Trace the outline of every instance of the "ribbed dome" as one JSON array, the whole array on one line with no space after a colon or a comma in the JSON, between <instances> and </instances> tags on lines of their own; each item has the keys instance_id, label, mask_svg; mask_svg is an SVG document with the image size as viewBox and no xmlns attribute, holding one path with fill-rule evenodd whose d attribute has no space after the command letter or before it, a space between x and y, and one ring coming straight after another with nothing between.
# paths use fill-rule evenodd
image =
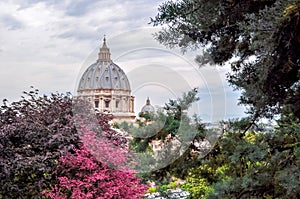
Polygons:
<instances>
[{"instance_id":1,"label":"ribbed dome","mask_svg":"<svg viewBox=\"0 0 300 199\"><path fill-rule=\"evenodd\" d=\"M130 91L130 86L129 81L123 70L117 65L112 62L107 62L97 61L97 62L88 67L88 68L83 74L78 87L78 91L90 89L108 89L123 90Z\"/></svg>"},{"instance_id":2,"label":"ribbed dome","mask_svg":"<svg viewBox=\"0 0 300 199\"><path fill-rule=\"evenodd\" d=\"M83 74L79 82L78 91L94 89L107 89L122 90L131 91L129 81L126 75L122 69L117 65L111 61L110 56L109 48L107 48L106 44L106 40L104 39L103 45L100 49L97 62L88 67L86 71Z\"/></svg>"}]
</instances>

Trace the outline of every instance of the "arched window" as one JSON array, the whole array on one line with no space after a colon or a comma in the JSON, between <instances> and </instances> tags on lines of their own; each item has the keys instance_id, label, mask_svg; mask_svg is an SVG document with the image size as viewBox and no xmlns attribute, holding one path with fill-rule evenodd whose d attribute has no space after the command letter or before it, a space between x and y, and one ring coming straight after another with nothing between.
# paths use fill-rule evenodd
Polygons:
<instances>
[{"instance_id":1,"label":"arched window","mask_svg":"<svg viewBox=\"0 0 300 199\"><path fill-rule=\"evenodd\" d=\"M105 108L109 108L109 102L111 101L105 101Z\"/></svg>"},{"instance_id":2,"label":"arched window","mask_svg":"<svg viewBox=\"0 0 300 199\"><path fill-rule=\"evenodd\" d=\"M95 100L95 108L99 108L99 100Z\"/></svg>"}]
</instances>

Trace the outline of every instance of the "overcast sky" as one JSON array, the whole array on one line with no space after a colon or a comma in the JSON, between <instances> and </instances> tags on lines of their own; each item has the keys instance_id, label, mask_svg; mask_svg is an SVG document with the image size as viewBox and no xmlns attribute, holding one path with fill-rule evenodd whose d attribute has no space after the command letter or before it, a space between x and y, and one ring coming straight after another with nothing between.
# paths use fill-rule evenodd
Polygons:
<instances>
[{"instance_id":1,"label":"overcast sky","mask_svg":"<svg viewBox=\"0 0 300 199\"><path fill-rule=\"evenodd\" d=\"M145 103L146 98L150 97L152 105L161 105L170 98L175 98L195 87L199 87L200 102L195 105L191 111L198 114L205 120L211 120L243 116L244 107L237 106L238 93L232 91L225 81L225 75L228 69L211 66L200 68L193 60L196 52L191 52L184 55L178 50L170 50L159 44L153 39L152 34L158 30L149 25L150 17L154 17L157 13L158 5L165 1L159 0L71 0L11 0L0 2L0 92L0 99L6 98L11 101L18 100L24 90L28 91L31 85L39 89L41 94L47 94L51 92L71 92L76 95L77 82L81 75L88 66L96 61L99 48L102 44L103 35L106 35L108 47L111 51L113 61L121 67L127 74L131 85L132 93L135 97L135 112L138 112Z\"/></svg>"}]
</instances>

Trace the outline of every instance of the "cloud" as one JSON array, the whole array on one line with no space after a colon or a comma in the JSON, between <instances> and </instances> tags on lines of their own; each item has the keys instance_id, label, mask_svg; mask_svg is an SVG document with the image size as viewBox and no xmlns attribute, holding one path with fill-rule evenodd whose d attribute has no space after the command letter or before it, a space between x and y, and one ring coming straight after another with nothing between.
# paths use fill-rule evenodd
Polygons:
<instances>
[{"instance_id":1,"label":"cloud","mask_svg":"<svg viewBox=\"0 0 300 199\"><path fill-rule=\"evenodd\" d=\"M21 93L25 85L37 84L36 87L44 87L45 90L51 90L55 84L53 77L65 76L65 82L55 86L57 90L68 91L73 85L73 81L70 81L69 75L73 73L73 79L76 80L77 76L73 71L78 71L83 62L89 57L92 51L98 50L102 40L103 34L112 35L117 35L123 32L148 25L144 19L157 11L148 8L156 7L159 2L135 1L77 1L77 3L69 0L57 1L27 0L21 1L13 0L8 2L0 1L0 50L0 57L1 61L0 66L1 71L5 71L0 73L1 92L2 96L15 99L16 95L12 95L11 89L16 90L16 93ZM17 75L20 80L13 83L16 86L8 87L5 80ZM48 71L53 71L53 76L45 75ZM92 56L92 61L96 60L96 56ZM141 18L143 11L145 15Z\"/></svg>"},{"instance_id":2,"label":"cloud","mask_svg":"<svg viewBox=\"0 0 300 199\"><path fill-rule=\"evenodd\" d=\"M92 12L92 9L97 2L100 2L97 0L80 0L78 1L70 1L68 5L66 7L66 14L72 16L76 16L78 17L86 14L87 13Z\"/></svg>"},{"instance_id":3,"label":"cloud","mask_svg":"<svg viewBox=\"0 0 300 199\"><path fill-rule=\"evenodd\" d=\"M171 91L187 91L188 87L200 86L204 104L211 103L210 96L216 96L220 88L227 96L233 93L228 87L222 88L225 70L215 68L213 72L205 68L199 68L194 61L194 52L182 55L180 50L168 49L153 40L152 34L158 30L149 25L150 18L156 15L158 6L165 0L154 1L142 0L113 0L109 1L89 0L74 1L70 0L13 0L0 3L0 70L0 88L1 94L0 99L7 98L14 100L18 99L23 90L28 90L31 85L40 89L42 94L57 91L64 92L76 90L76 80L89 65L96 61L99 48L102 43L103 34L107 34L107 41L111 51L113 60L129 74L140 67L162 66L166 68L160 73L161 77L169 78L170 82L159 82L162 84L148 85L143 85L146 92L141 89L136 91L136 112L143 105L148 94L154 104L165 103L169 97L176 97ZM175 76L179 76L184 84L175 81ZM203 105L203 112L209 113L208 106ZM227 98L233 102L237 101L233 98ZM160 70L155 70L153 75ZM179 92L175 92L178 97ZM160 97L164 94L164 98Z\"/></svg>"},{"instance_id":4,"label":"cloud","mask_svg":"<svg viewBox=\"0 0 300 199\"><path fill-rule=\"evenodd\" d=\"M96 38L100 36L97 33L97 32L86 31L82 30L70 30L66 31L56 36L59 38L65 39L72 38L73 38L77 40L88 40L86 39L91 40L92 38Z\"/></svg>"},{"instance_id":5,"label":"cloud","mask_svg":"<svg viewBox=\"0 0 300 199\"><path fill-rule=\"evenodd\" d=\"M21 29L23 27L23 23L13 16L5 14L6 15L0 15L0 23L4 26L11 30Z\"/></svg>"}]
</instances>

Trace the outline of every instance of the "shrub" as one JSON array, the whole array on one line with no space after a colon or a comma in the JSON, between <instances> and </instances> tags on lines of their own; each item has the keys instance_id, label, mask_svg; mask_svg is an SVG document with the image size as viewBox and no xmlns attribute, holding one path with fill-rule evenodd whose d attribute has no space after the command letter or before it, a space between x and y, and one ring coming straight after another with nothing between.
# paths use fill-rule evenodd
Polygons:
<instances>
[{"instance_id":1,"label":"shrub","mask_svg":"<svg viewBox=\"0 0 300 199\"><path fill-rule=\"evenodd\" d=\"M102 130L98 131L85 130L83 134L77 129L78 125L72 120L75 119L74 110L77 107L72 106L72 98L70 94L61 94L55 93L48 96L38 96L38 90L32 90L28 92L24 92L25 96L21 100L9 104L7 100L3 100L3 104L0 108L0 175L1 179L0 184L0 199L23 198L44 198L47 196L51 198L64 198L68 197L81 198L125 198L138 198L146 189L145 185L141 185L133 172L128 170L121 171L109 168L107 163L111 163L111 165L120 164L125 160L126 151L123 146L126 144L127 140L115 131L111 129L108 123L113 117L110 115L100 114L90 116L95 118L95 122L94 127ZM83 124L90 119L84 113L75 116L81 117ZM84 107L84 102L80 102L79 106Z\"/></svg>"},{"instance_id":2,"label":"shrub","mask_svg":"<svg viewBox=\"0 0 300 199\"><path fill-rule=\"evenodd\" d=\"M83 198L87 199L92 198L97 198L101 199L110 198L130 199L141 198L141 195L145 192L147 187L141 184L138 178L135 177L135 173L131 171L123 171L111 169L104 164L99 162L84 146L77 150L75 154L68 154L60 159L60 161L56 171L58 178L58 183L50 190L43 192L45 195L53 199L68 198L74 199Z\"/></svg>"},{"instance_id":3,"label":"shrub","mask_svg":"<svg viewBox=\"0 0 300 199\"><path fill-rule=\"evenodd\" d=\"M3 104L0 109L0 175L1 179L0 184L0 195L3 198L40 198L39 193L53 183L56 179L51 174L55 169L58 160L61 155L78 147L78 142L79 138L72 119L71 96L68 94L52 94L49 96L38 97L38 90L34 90L29 92L24 92L25 96L19 101L8 104L7 100L3 100Z\"/></svg>"}]
</instances>

